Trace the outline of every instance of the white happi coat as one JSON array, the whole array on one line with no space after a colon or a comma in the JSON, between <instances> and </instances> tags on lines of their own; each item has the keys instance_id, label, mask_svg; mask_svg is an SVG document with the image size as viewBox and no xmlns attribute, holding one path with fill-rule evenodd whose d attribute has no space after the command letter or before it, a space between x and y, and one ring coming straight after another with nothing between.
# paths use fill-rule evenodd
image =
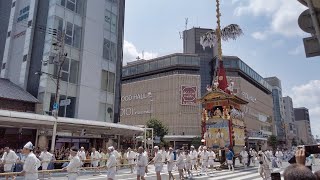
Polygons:
<instances>
[{"instance_id":1,"label":"white happi coat","mask_svg":"<svg viewBox=\"0 0 320 180\"><path fill-rule=\"evenodd\" d=\"M138 154L136 162L136 165L137 175L141 176L145 176L145 169L148 164L148 160L145 154L143 153L139 154Z\"/></svg>"},{"instance_id":2,"label":"white happi coat","mask_svg":"<svg viewBox=\"0 0 320 180\"><path fill-rule=\"evenodd\" d=\"M166 161L167 153L165 150L161 150L162 160L163 163Z\"/></svg>"},{"instance_id":3,"label":"white happi coat","mask_svg":"<svg viewBox=\"0 0 320 180\"><path fill-rule=\"evenodd\" d=\"M54 155L49 152L41 152L40 156L38 157L41 159L42 163L42 168L43 170L47 170L48 165L52 159L53 156Z\"/></svg>"},{"instance_id":4,"label":"white happi coat","mask_svg":"<svg viewBox=\"0 0 320 180\"><path fill-rule=\"evenodd\" d=\"M277 159L277 161L282 161L283 157L283 155L282 151L276 151L275 156Z\"/></svg>"},{"instance_id":5,"label":"white happi coat","mask_svg":"<svg viewBox=\"0 0 320 180\"><path fill-rule=\"evenodd\" d=\"M180 154L177 159L176 164L178 168L179 169L183 169L185 167L184 156L181 154Z\"/></svg>"},{"instance_id":6,"label":"white happi coat","mask_svg":"<svg viewBox=\"0 0 320 180\"><path fill-rule=\"evenodd\" d=\"M79 151L77 155L81 161L87 160L86 159L86 155L85 151Z\"/></svg>"},{"instance_id":7,"label":"white happi coat","mask_svg":"<svg viewBox=\"0 0 320 180\"><path fill-rule=\"evenodd\" d=\"M9 149L9 153L5 152L4 153L1 159L2 162L5 163L4 166L4 171L7 172L11 172L13 168L14 165L19 157L18 157L14 151L10 150Z\"/></svg>"},{"instance_id":8,"label":"white happi coat","mask_svg":"<svg viewBox=\"0 0 320 180\"><path fill-rule=\"evenodd\" d=\"M70 163L67 165L66 169L67 167L68 176L68 180L76 180L78 176L79 168L80 168L82 164L80 159L79 156L75 155L77 156L71 157Z\"/></svg>"},{"instance_id":9,"label":"white happi coat","mask_svg":"<svg viewBox=\"0 0 320 180\"><path fill-rule=\"evenodd\" d=\"M134 160L136 157L136 153L130 150L130 152L129 150L126 154L128 160L128 164L133 165L134 164Z\"/></svg>"},{"instance_id":10,"label":"white happi coat","mask_svg":"<svg viewBox=\"0 0 320 180\"><path fill-rule=\"evenodd\" d=\"M187 170L191 169L191 158L190 154L186 155L185 156L185 167Z\"/></svg>"},{"instance_id":11,"label":"white happi coat","mask_svg":"<svg viewBox=\"0 0 320 180\"><path fill-rule=\"evenodd\" d=\"M209 155L208 151L203 151L200 153L200 157L202 165L203 166L208 166L208 163Z\"/></svg>"},{"instance_id":12,"label":"white happi coat","mask_svg":"<svg viewBox=\"0 0 320 180\"><path fill-rule=\"evenodd\" d=\"M170 173L172 171L175 164L174 160L174 156L173 152L169 153L171 152L168 152L167 157L168 164L167 165L167 169Z\"/></svg>"},{"instance_id":13,"label":"white happi coat","mask_svg":"<svg viewBox=\"0 0 320 180\"><path fill-rule=\"evenodd\" d=\"M210 166L214 164L214 159L216 158L216 154L212 151L210 152L209 150L208 154L209 158L208 162L208 166L209 164Z\"/></svg>"},{"instance_id":14,"label":"white happi coat","mask_svg":"<svg viewBox=\"0 0 320 180\"><path fill-rule=\"evenodd\" d=\"M191 164L192 166L196 165L197 160L198 156L198 154L196 150L194 150L190 152Z\"/></svg>"},{"instance_id":15,"label":"white happi coat","mask_svg":"<svg viewBox=\"0 0 320 180\"><path fill-rule=\"evenodd\" d=\"M97 167L99 162L101 158L101 156L99 152L97 151L96 151L93 153L92 151L91 156L91 162L93 167Z\"/></svg>"},{"instance_id":16,"label":"white happi coat","mask_svg":"<svg viewBox=\"0 0 320 180\"><path fill-rule=\"evenodd\" d=\"M117 162L116 157L114 153L111 153L109 156L109 158L107 162L107 178L114 179L115 179L116 171Z\"/></svg>"},{"instance_id":17,"label":"white happi coat","mask_svg":"<svg viewBox=\"0 0 320 180\"><path fill-rule=\"evenodd\" d=\"M33 152L30 152L27 156L24 162L23 169L24 172L25 170L25 180L37 180L38 178L38 168L39 168L41 164L39 159L37 158Z\"/></svg>"},{"instance_id":18,"label":"white happi coat","mask_svg":"<svg viewBox=\"0 0 320 180\"><path fill-rule=\"evenodd\" d=\"M241 160L242 164L247 164L248 162L248 155L247 151L244 151L244 150L240 152L240 156L242 157L242 162Z\"/></svg>"},{"instance_id":19,"label":"white happi coat","mask_svg":"<svg viewBox=\"0 0 320 180\"><path fill-rule=\"evenodd\" d=\"M155 155L154 160L153 158L155 169L156 172L160 172L162 169L163 165L162 160L162 156L160 152L158 151Z\"/></svg>"}]
</instances>

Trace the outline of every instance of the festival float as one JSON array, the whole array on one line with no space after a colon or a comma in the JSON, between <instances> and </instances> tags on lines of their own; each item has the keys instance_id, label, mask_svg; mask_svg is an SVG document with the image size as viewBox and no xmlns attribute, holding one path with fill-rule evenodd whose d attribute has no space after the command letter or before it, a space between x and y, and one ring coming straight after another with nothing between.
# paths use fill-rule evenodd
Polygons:
<instances>
[{"instance_id":1,"label":"festival float","mask_svg":"<svg viewBox=\"0 0 320 180\"><path fill-rule=\"evenodd\" d=\"M223 64L222 51L222 40L226 41L230 39L234 40L238 37L243 34L241 28L236 24L231 24L222 29L220 25L220 19L221 15L220 10L220 4L219 0L216 0L216 6L217 28L204 34L200 39L200 43L204 49L207 47L213 47L217 49L217 55L214 54L214 61L217 60L218 64L216 76L213 79L212 85L207 85L207 92L199 101L202 105L202 121L201 125L202 135L202 141L207 146L219 150L220 160L221 164L225 162L224 149L227 147L233 150L236 157L246 144L248 140L247 135L246 127L244 119L244 114L242 110L243 105L249 104L248 102L233 94L234 81L230 80L228 82Z\"/></svg>"}]
</instances>

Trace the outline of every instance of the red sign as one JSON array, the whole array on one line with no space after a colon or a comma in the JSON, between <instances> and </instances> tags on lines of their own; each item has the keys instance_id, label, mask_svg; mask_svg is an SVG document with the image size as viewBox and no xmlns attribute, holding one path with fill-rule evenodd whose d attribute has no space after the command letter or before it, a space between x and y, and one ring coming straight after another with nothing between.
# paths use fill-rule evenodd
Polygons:
<instances>
[{"instance_id":1,"label":"red sign","mask_svg":"<svg viewBox=\"0 0 320 180\"><path fill-rule=\"evenodd\" d=\"M197 91L197 87L195 86L181 86L181 105L197 105L197 96L198 98Z\"/></svg>"}]
</instances>

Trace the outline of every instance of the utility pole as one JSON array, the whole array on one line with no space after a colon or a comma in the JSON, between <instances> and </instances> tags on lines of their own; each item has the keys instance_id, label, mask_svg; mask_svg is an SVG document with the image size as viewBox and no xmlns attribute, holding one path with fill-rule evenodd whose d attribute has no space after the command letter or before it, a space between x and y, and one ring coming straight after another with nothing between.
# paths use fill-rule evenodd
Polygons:
<instances>
[{"instance_id":1,"label":"utility pole","mask_svg":"<svg viewBox=\"0 0 320 180\"><path fill-rule=\"evenodd\" d=\"M65 41L65 32L61 32L60 40L58 36L57 40L58 39L57 43L53 43L54 47L55 45L59 51L58 56L58 60L57 64L58 68L57 77L56 89L55 98L55 102L53 106L52 115L54 116L55 120L53 128L51 146L51 151L54 151L55 147L55 143L57 130L57 125L59 109L60 93L60 82L62 74L62 67L65 61L67 54L64 53Z\"/></svg>"}]
</instances>

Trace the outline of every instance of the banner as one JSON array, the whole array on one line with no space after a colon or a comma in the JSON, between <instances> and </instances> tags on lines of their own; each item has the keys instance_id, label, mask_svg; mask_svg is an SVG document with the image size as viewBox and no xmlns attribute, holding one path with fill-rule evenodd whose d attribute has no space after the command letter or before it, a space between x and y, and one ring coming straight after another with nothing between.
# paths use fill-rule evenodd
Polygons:
<instances>
[{"instance_id":1,"label":"banner","mask_svg":"<svg viewBox=\"0 0 320 180\"><path fill-rule=\"evenodd\" d=\"M227 147L230 145L229 134L229 122L228 120L220 119L216 119L218 120L214 120L214 122L211 122L206 125L206 131L204 135L204 137L206 141L206 145L209 147L219 148L220 147Z\"/></svg>"},{"instance_id":2,"label":"banner","mask_svg":"<svg viewBox=\"0 0 320 180\"><path fill-rule=\"evenodd\" d=\"M236 128L235 127L233 128L235 139L234 137L234 142L235 144L233 145L240 146L245 146L245 138L244 129L242 128Z\"/></svg>"},{"instance_id":3,"label":"banner","mask_svg":"<svg viewBox=\"0 0 320 180\"><path fill-rule=\"evenodd\" d=\"M181 88L181 105L197 105L197 100L198 96L197 87L195 86L188 86L182 85Z\"/></svg>"}]
</instances>

